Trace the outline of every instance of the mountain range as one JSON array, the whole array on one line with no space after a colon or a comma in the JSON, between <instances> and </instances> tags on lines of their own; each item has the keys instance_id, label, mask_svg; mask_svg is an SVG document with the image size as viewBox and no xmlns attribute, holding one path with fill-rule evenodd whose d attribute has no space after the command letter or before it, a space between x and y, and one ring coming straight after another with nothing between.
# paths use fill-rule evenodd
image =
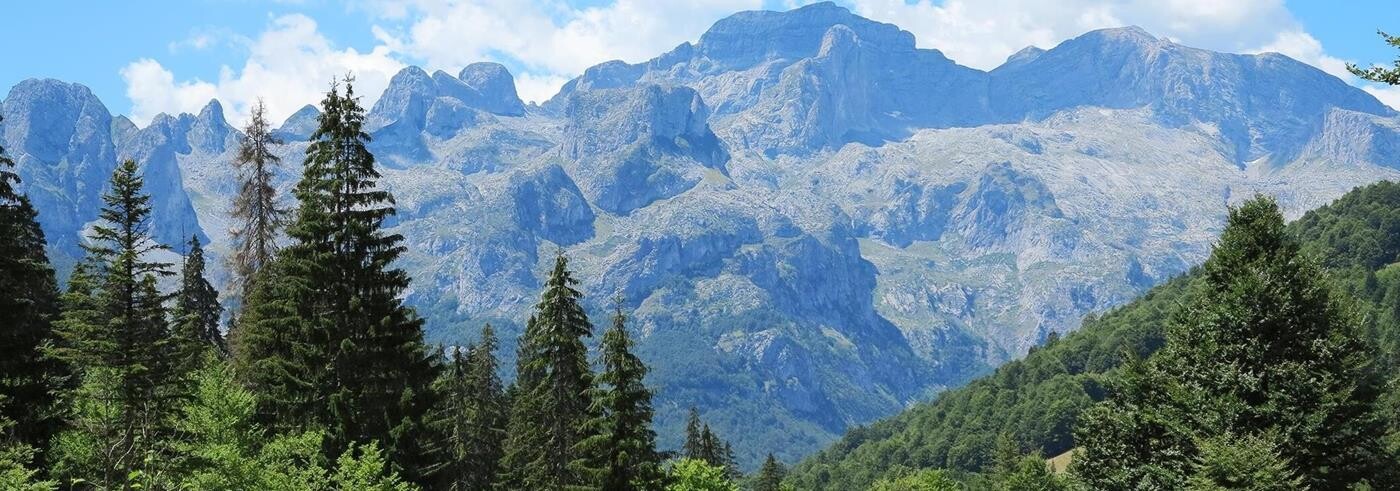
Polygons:
<instances>
[{"instance_id":1,"label":"mountain range","mask_svg":"<svg viewBox=\"0 0 1400 491\"><path fill-rule=\"evenodd\" d=\"M1259 193L1272 194L1294 218L1362 184L1400 177L1400 116L1371 95L1309 65L1278 54L1239 55L1189 48L1132 27L1091 31L1048 50L1027 47L990 72L961 66L937 50L917 48L913 34L824 2L785 12L745 11L721 20L700 38L642 63L608 62L590 68L543 104L523 104L505 66L475 63L456 74L410 67L397 74L369 112L366 129L399 212L389 225L408 239L402 265L414 279L407 299L427 320L429 340L449 344L468 342L486 321L500 329L507 345L520 333L556 251L569 255L596 321L616 302L633 313L640 356L651 365L662 447L677 447L686 410L694 405L751 467L770 451L789 462L828 444L849 427L882 418L1021 355L1051 334L1075 330L1084 315L1119 305L1205 259L1229 205ZM83 231L95 220L103 185L120 158L138 160L154 202L156 238L178 248L192 234L210 243L214 282L227 285L228 211L236 180L231 163L242 135L214 100L198 114L160 115L143 128L111 112L82 84L29 79L13 87L0 105L0 136L38 210L54 262L65 272L80 255ZM283 122L279 183L287 200L319 112L309 105Z\"/></svg>"}]
</instances>

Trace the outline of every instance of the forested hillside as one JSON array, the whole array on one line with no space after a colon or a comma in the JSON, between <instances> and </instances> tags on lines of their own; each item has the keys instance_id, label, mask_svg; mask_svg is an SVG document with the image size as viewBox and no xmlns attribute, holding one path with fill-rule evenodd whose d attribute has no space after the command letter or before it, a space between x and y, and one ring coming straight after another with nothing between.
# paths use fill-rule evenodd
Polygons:
<instances>
[{"instance_id":1,"label":"forested hillside","mask_svg":"<svg viewBox=\"0 0 1400 491\"><path fill-rule=\"evenodd\" d=\"M566 255L557 254L525 333L516 344L515 381L506 387L500 379L499 347L491 325L482 326L477 344L433 347L424 340L423 320L402 301L410 277L393 263L406 249L402 236L384 231L384 223L396 214L394 195L378 185L379 168L362 129L365 113L348 77L330 88L308 143L291 213L279 207L269 176L280 163L273 148L282 145L258 109L245 132L236 161L239 194L232 200L239 300L224 334L219 294L208 280L202 242L195 234L179 254L153 237L154 224L166 218L153 204L141 166L129 158L113 171L101 196L102 208L62 294L44 249L46 240L4 149L0 148L0 361L0 490L100 489L287 490L682 489L735 489L739 469L731 446L691 409L685 450L673 456L658 448L647 365L636 353L628 317L619 303L595 352L584 343L595 334ZM766 482L777 483L781 469L770 455Z\"/></svg>"},{"instance_id":2,"label":"forested hillside","mask_svg":"<svg viewBox=\"0 0 1400 491\"><path fill-rule=\"evenodd\" d=\"M1081 414L1103 398L1126 361L1149 357L1164 345L1166 321L1203 279L1199 268L1157 287L1138 300L1096 318L1086 319L1084 328L1061 339L1051 339L1023 359L1007 363L989 375L891 418L851 431L837 443L794 467L789 481L801 489L861 489L885 477L902 475L917 469L938 468L975 473L993 471L1009 444L1017 454L1057 455L1076 447L1073 432ZM1353 304L1366 336L1375 348L1373 371L1390 376L1396 373L1400 342L1400 184L1385 182L1355 189L1332 204L1306 214L1287 227L1288 234L1300 241L1303 251L1325 266L1329 282ZM1390 416L1385 443L1393 452L1400 444L1397 434L1400 393L1393 380L1380 400L1381 412Z\"/></svg>"}]
</instances>

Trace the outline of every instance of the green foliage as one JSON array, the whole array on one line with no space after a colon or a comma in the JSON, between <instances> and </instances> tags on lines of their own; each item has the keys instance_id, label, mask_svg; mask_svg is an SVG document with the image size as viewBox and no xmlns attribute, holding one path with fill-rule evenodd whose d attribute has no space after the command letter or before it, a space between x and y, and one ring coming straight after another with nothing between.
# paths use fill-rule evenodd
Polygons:
<instances>
[{"instance_id":1,"label":"green foliage","mask_svg":"<svg viewBox=\"0 0 1400 491\"><path fill-rule=\"evenodd\" d=\"M440 465L431 472L435 490L489 490L499 472L498 464L502 456L502 443L506 437L507 413L507 401L497 371L496 353L498 341L490 324L484 326L478 343L454 354L434 388L441 397L429 420L429 429L434 435L439 453L435 456Z\"/></svg>"},{"instance_id":2,"label":"green foliage","mask_svg":"<svg viewBox=\"0 0 1400 491\"><path fill-rule=\"evenodd\" d=\"M56 482L40 480L38 470L31 468L37 453L36 449L17 438L13 421L0 414L0 489L19 491L48 491L57 489ZM11 400L0 394L0 409L4 409L12 405Z\"/></svg>"},{"instance_id":3,"label":"green foliage","mask_svg":"<svg viewBox=\"0 0 1400 491\"><path fill-rule=\"evenodd\" d=\"M364 113L348 80L343 94L334 86L323 101L319 125L307 149L303 176L293 192L301 205L287 233L292 242L261 274L248 298L240 321L235 358L240 374L258 397L261 420L277 423L279 430L300 431L320 427L327 428L330 449L347 452L355 443L382 442L397 464L416 479L425 464L422 419L432 403L430 388L438 370L422 339L421 319L402 303L401 295L408 285L408 275L392 265L404 250L402 236L382 232L384 221L395 213L392 196L377 186L379 175L363 129Z\"/></svg>"},{"instance_id":4,"label":"green foliage","mask_svg":"<svg viewBox=\"0 0 1400 491\"><path fill-rule=\"evenodd\" d=\"M68 476L92 476L111 484L137 480L149 483L164 478L174 413L187 394L185 375L179 368L178 343L171 335L164 304L168 297L157 291L156 277L170 275L169 264L149 260L152 254L168 248L155 242L150 234L151 210L136 163L128 159L115 170L105 194L99 220L87 245L88 258L70 280L70 292L64 299L65 315L58 325L62 340L52 353L72 365L84 382L72 398L73 428L60 438L61 467L83 472Z\"/></svg>"},{"instance_id":5,"label":"green foliage","mask_svg":"<svg viewBox=\"0 0 1400 491\"><path fill-rule=\"evenodd\" d=\"M1182 296L1192 279L1184 276L1158 286L1134 302L1086 322L1077 332L1031 350L1024 359L1008 362L993 373L958 389L946 391L929 403L920 404L894 417L848 431L838 442L794 466L789 480L800 489L861 489L895 469L946 468L968 471L988 471L996 464L994 441L1007 434L1019 455L1036 451L1054 455L1074 448L1072 431L1079 414L1103 397L1103 383L1124 360L1149 355L1163 343L1163 321Z\"/></svg>"},{"instance_id":6,"label":"green foliage","mask_svg":"<svg viewBox=\"0 0 1400 491\"><path fill-rule=\"evenodd\" d=\"M1249 437L1277 435L1284 460L1291 463L1310 488L1341 489L1380 475L1384 459L1378 438L1384 432L1384 422L1373 409L1379 386L1368 365L1371 354L1346 303L1334 294L1314 263L1302 256L1297 241L1285 231L1282 216L1272 198L1258 197L1230 211L1229 222L1203 272L1203 284L1171 319L1166 347L1113 387L1108 400L1084 420L1079 434L1082 451L1073 464L1077 474L1093 487L1180 486L1194 475L1199 441L1228 433Z\"/></svg>"},{"instance_id":7,"label":"green foliage","mask_svg":"<svg viewBox=\"0 0 1400 491\"><path fill-rule=\"evenodd\" d=\"M277 249L277 239L288 212L278 207L276 191L273 182L273 169L281 164L275 150L283 142L274 135L266 117L264 103L260 100L252 109L250 123L244 128L244 136L233 164L237 168L239 176L238 192L233 201L231 215L237 225L231 232L232 246L231 270L234 276L237 293L248 294L258 274L272 260Z\"/></svg>"},{"instance_id":8,"label":"green foliage","mask_svg":"<svg viewBox=\"0 0 1400 491\"><path fill-rule=\"evenodd\" d=\"M58 317L58 290L54 272L45 253L45 238L37 220L37 214L27 197L17 192L14 186L20 183L19 178L12 170L13 164L0 147L0 279L0 358L0 397L10 402L0 407L0 419L15 423L7 431L21 444L31 447L42 447L57 430L59 425L56 403L51 388L62 384L67 371L63 365L44 355L44 350L56 340L52 324Z\"/></svg>"},{"instance_id":9,"label":"green foliage","mask_svg":"<svg viewBox=\"0 0 1400 491\"><path fill-rule=\"evenodd\" d=\"M876 482L869 487L869 491L955 491L963 489L962 485L955 480L945 471L941 470L927 469L892 479L884 479Z\"/></svg>"},{"instance_id":10,"label":"green foliage","mask_svg":"<svg viewBox=\"0 0 1400 491\"><path fill-rule=\"evenodd\" d=\"M310 431L294 434L271 434L253 421L256 414L256 400L253 394L236 382L229 367L219 360L209 356L197 374L193 400L185 407L177 425L183 437L176 442L179 458L176 475L180 487L185 489L256 490L400 490L413 489L390 470L376 445L355 446L348 450L331 466L321 454L324 432Z\"/></svg>"},{"instance_id":11,"label":"green foliage","mask_svg":"<svg viewBox=\"0 0 1400 491\"><path fill-rule=\"evenodd\" d=\"M1400 85L1400 59L1396 60L1394 68L1372 67L1364 69L1354 64L1348 63L1347 68L1350 72L1357 76L1367 80L1393 85ZM1400 48L1400 37L1390 35L1382 31L1377 33L1384 39L1386 43L1393 47Z\"/></svg>"},{"instance_id":12,"label":"green foliage","mask_svg":"<svg viewBox=\"0 0 1400 491\"><path fill-rule=\"evenodd\" d=\"M175 297L175 307L173 311L174 333L182 366L188 371L200 364L206 352L226 353L226 347L223 336L218 328L223 309L218 300L218 293L204 276L205 260L202 248L197 236L192 236L188 244L189 248L182 268L180 288Z\"/></svg>"},{"instance_id":13,"label":"green foliage","mask_svg":"<svg viewBox=\"0 0 1400 491\"><path fill-rule=\"evenodd\" d=\"M561 254L557 258L533 317L521 342L516 386L511 413L510 437L507 441L503 463L505 486L524 489L556 489L588 484L597 469L590 468L580 443L589 438L587 422L594 417L590 401L594 382L583 339L592 335L592 327L581 304L582 294L573 287L577 284L567 266L567 259Z\"/></svg>"},{"instance_id":14,"label":"green foliage","mask_svg":"<svg viewBox=\"0 0 1400 491\"><path fill-rule=\"evenodd\" d=\"M839 442L793 467L789 480L802 489L856 489L900 468L951 468L976 471L992 468L997 435L1008 434L1021 454L1040 450L1049 455L1058 455L1076 446L1071 431L1083 412L1105 396L1105 386L1120 378L1124 361L1147 358L1164 344L1166 319L1186 297L1186 291L1199 288L1203 273L1198 269L1155 288L1133 302L1100 316L1089 316L1080 330L1031 351L1024 359L1007 363L990 375L939 395L935 400L869 426L851 429ZM1379 348L1373 359L1376 373L1400 374L1400 322L1400 266L1390 266L1400 255L1400 191L1400 184L1383 182L1355 189L1332 204L1308 213L1288 227L1289 234L1298 238L1307 255L1323 259L1334 285L1359 300L1356 317L1363 319L1363 333ZM1400 383L1393 378L1380 402L1384 414L1400 414ZM1391 456L1400 450L1400 418L1390 417L1385 440Z\"/></svg>"},{"instance_id":15,"label":"green foliage","mask_svg":"<svg viewBox=\"0 0 1400 491\"><path fill-rule=\"evenodd\" d=\"M600 364L603 368L596 379L590 410L594 416L587 424L586 437L580 444L586 466L594 470L595 480L601 490L613 491L661 489L664 477L661 466L662 456L657 452L652 424L653 413L651 401L652 395L643 382L648 369L633 352L633 343L627 332L626 318L619 305L613 318L613 324L602 336Z\"/></svg>"},{"instance_id":16,"label":"green foliage","mask_svg":"<svg viewBox=\"0 0 1400 491\"><path fill-rule=\"evenodd\" d=\"M763 464L760 468L754 482L753 491L782 491L782 482L787 473L787 469L770 453L766 458Z\"/></svg>"},{"instance_id":17,"label":"green foliage","mask_svg":"<svg viewBox=\"0 0 1400 491\"><path fill-rule=\"evenodd\" d=\"M1302 479L1293 472L1294 465L1281 455L1273 438L1266 436L1250 436L1238 437L1227 434L1212 437L1197 443L1199 453L1187 485L1188 489L1203 491L1231 490L1270 491L1289 491L1307 489L1303 484Z\"/></svg>"},{"instance_id":18,"label":"green foliage","mask_svg":"<svg viewBox=\"0 0 1400 491\"><path fill-rule=\"evenodd\" d=\"M728 471L724 467L712 465L701 460L688 458L683 458L673 463L670 469L669 476L670 483L665 487L666 491L738 491L738 486L730 479Z\"/></svg>"}]
</instances>

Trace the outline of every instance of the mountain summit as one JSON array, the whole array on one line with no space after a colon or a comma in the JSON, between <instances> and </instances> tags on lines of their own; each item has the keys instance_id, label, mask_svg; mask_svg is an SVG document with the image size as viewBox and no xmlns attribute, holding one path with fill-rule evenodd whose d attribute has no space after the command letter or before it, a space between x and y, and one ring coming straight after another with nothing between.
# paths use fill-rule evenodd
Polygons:
<instances>
[{"instance_id":1,"label":"mountain summit","mask_svg":"<svg viewBox=\"0 0 1400 491\"><path fill-rule=\"evenodd\" d=\"M600 314L619 298L637 326L638 354L653 367L648 384L658 389L658 434L663 447L676 447L686 407L695 406L750 466L770 451L789 461L825 445L846 429L893 413L1025 352L1049 335L1076 329L1083 315L1116 306L1205 259L1228 205L1257 193L1273 194L1291 217L1323 204L1359 184L1400 177L1400 117L1368 94L1303 63L1276 54L1228 55L1179 45L1134 28L1095 30L1048 50L1027 48L990 73L959 65L936 50L917 48L913 34L824 2L785 12L741 12L718 22L700 38L643 63L607 62L588 69L542 106L523 106L504 66L478 62L455 75L409 67L395 76L368 116L367 131L398 209L391 231L407 238L402 265L414 278L407 299L425 319L433 341L457 344L487 321L498 327L507 346L519 334L555 251L569 255L592 313ZM82 85L33 79L15 86L3 102L3 144L13 155L57 257L71 263L101 187L120 156L139 159L157 206L157 237L166 242L201 232L210 239L211 266L227 254L228 209L238 135L213 103L198 115L161 116L144 129L111 115ZM277 182L284 194L295 179L317 110L307 105L276 132L287 141Z\"/></svg>"}]
</instances>

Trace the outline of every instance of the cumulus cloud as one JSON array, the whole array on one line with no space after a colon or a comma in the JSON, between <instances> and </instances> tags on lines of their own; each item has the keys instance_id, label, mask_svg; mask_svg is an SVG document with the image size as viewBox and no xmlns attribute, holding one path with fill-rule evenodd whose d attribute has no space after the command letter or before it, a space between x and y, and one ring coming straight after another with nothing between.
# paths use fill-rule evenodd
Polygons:
<instances>
[{"instance_id":1,"label":"cumulus cloud","mask_svg":"<svg viewBox=\"0 0 1400 491\"><path fill-rule=\"evenodd\" d=\"M1394 109L1400 109L1400 87L1395 86L1375 85L1368 85L1363 88L1383 103Z\"/></svg>"},{"instance_id":2,"label":"cumulus cloud","mask_svg":"<svg viewBox=\"0 0 1400 491\"><path fill-rule=\"evenodd\" d=\"M411 58L423 60L429 67L453 71L472 62L484 60L504 61L527 70L516 75L522 79L521 96L527 100L541 101L551 96L569 78L598 63L616 59L632 62L644 61L683 42L697 39L713 22L736 11L762 7L762 0L683 0L660 2L641 0L620 0L604 5L578 9L549 0L418 0L407 2L377 2L374 10L387 25L376 26L375 35L387 46Z\"/></svg>"},{"instance_id":3,"label":"cumulus cloud","mask_svg":"<svg viewBox=\"0 0 1400 491\"><path fill-rule=\"evenodd\" d=\"M276 124L302 106L319 100L333 79L348 74L355 74L357 93L363 96L365 105L371 105L386 87L390 78L405 65L394 57L387 46L379 46L364 54L352 48L340 49L319 32L315 21L303 15L288 15L274 19L268 29L255 39L248 40L248 57L242 67L223 66L217 81L176 81L174 75L157 61L150 59L136 60L122 69L121 74L127 85L127 94L133 103L131 119L142 126L159 113L197 112L214 97L222 101L231 124L242 125L251 107L260 98L267 104L269 115Z\"/></svg>"},{"instance_id":4,"label":"cumulus cloud","mask_svg":"<svg viewBox=\"0 0 1400 491\"><path fill-rule=\"evenodd\" d=\"M1052 2L1032 0L853 0L854 11L866 17L895 24L915 34L921 47L938 49L960 64L982 69L992 69L1004 62L1008 56L1030 45L1048 49L1065 40L1093 29L1137 25L1155 34L1194 46L1225 51L1245 51L1275 41L1281 28L1298 26L1296 21L1280 0L1068 0Z\"/></svg>"},{"instance_id":5,"label":"cumulus cloud","mask_svg":"<svg viewBox=\"0 0 1400 491\"><path fill-rule=\"evenodd\" d=\"M767 7L794 8L811 0L683 0L679 1L616 0L580 8L562 0L363 0L353 5L370 17L376 46L367 53L337 46L318 31L315 20L302 15L279 16L255 39L224 32L199 32L171 46L195 50L215 42L230 42L246 48L249 56L241 67L224 66L216 81L181 80L154 59L137 59L121 71L133 104L132 119L142 125L159 112L195 112L215 96L223 102L232 122L241 124L252 102L264 98L275 121L320 98L331 78L353 72L366 105L372 105L394 74L409 62L454 73L473 61L498 61L512 67L522 100L541 102L554 95L565 82L591 66L612 59L641 62L684 42L695 40L718 19L737 11ZM1345 60L1329 55L1318 40L1305 31L1280 0L1061 0L849 0L842 2L864 17L895 24L914 33L920 46L939 49L960 64L990 70L1027 45L1048 48L1091 29L1134 25L1181 43L1214 50L1245 53L1280 52L1359 85L1359 81L1345 71ZM1394 107L1400 102L1400 90L1366 86L1367 90Z\"/></svg>"}]
</instances>

